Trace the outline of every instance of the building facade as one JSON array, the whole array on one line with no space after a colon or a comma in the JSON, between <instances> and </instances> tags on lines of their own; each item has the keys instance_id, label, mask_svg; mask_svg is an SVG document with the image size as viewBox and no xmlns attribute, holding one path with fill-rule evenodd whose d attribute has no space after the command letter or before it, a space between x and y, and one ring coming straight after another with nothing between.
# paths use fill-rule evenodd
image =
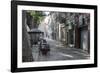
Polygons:
<instances>
[{"instance_id":1,"label":"building facade","mask_svg":"<svg viewBox=\"0 0 100 73\"><path fill-rule=\"evenodd\" d=\"M90 14L86 13L75 13L65 12L67 13L63 12L51 12L50 17L51 21L50 21L52 32L52 39L57 41L61 41L59 42L63 43L64 46L73 48L82 49L88 52L89 54L90 48L90 29L89 31L90 25Z\"/></svg>"}]
</instances>

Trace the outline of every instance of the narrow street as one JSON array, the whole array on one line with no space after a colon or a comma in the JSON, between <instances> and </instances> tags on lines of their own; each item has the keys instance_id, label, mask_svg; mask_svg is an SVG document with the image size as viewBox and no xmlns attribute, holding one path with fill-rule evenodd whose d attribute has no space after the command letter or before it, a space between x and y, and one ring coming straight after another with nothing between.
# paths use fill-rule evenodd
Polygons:
<instances>
[{"instance_id":1,"label":"narrow street","mask_svg":"<svg viewBox=\"0 0 100 73\"><path fill-rule=\"evenodd\" d=\"M84 13L68 12L64 12L46 11L41 11L27 10L23 10L23 31L22 40L23 44L22 45L23 49L22 53L23 58L23 62L31 62L33 57L34 62L35 61L48 61L65 60L76 60L89 59L90 57L91 50L90 47L90 14L88 13ZM45 52L49 50L49 45L50 47L50 51L45 54ZM30 59L29 57L30 55Z\"/></svg>"},{"instance_id":2,"label":"narrow street","mask_svg":"<svg viewBox=\"0 0 100 73\"><path fill-rule=\"evenodd\" d=\"M46 38L47 41L50 46L50 52L46 55L47 56L40 54L39 53L38 45L33 45L32 51L33 57L35 61L50 61L63 60L73 60L84 59L88 59L89 57L88 53L80 49L72 48L66 48L63 46L62 45L60 42L57 42L51 39L48 39Z\"/></svg>"}]
</instances>

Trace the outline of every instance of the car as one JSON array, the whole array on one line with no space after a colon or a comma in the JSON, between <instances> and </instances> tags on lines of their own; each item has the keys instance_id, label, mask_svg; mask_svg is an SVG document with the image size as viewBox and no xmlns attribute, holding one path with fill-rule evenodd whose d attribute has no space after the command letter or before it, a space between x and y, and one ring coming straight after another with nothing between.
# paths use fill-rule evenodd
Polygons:
<instances>
[{"instance_id":1,"label":"car","mask_svg":"<svg viewBox=\"0 0 100 73\"><path fill-rule=\"evenodd\" d=\"M40 40L39 49L39 54L42 53L42 55L47 55L48 52L50 52L50 46L45 39L41 39L43 40Z\"/></svg>"}]
</instances>

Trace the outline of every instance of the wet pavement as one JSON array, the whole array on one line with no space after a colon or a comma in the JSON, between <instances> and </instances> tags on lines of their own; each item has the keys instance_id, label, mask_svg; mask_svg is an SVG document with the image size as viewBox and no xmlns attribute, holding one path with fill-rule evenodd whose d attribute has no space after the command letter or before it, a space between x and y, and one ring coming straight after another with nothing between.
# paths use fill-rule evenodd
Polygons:
<instances>
[{"instance_id":1,"label":"wet pavement","mask_svg":"<svg viewBox=\"0 0 100 73\"><path fill-rule=\"evenodd\" d=\"M32 51L33 57L35 61L50 61L63 60L72 60L85 59L89 59L89 54L87 52L80 49L72 48L67 48L63 46L62 45L61 43L50 39L46 39L48 43L50 46L50 51L47 55L43 55L40 53L39 52L38 45L33 45Z\"/></svg>"}]
</instances>

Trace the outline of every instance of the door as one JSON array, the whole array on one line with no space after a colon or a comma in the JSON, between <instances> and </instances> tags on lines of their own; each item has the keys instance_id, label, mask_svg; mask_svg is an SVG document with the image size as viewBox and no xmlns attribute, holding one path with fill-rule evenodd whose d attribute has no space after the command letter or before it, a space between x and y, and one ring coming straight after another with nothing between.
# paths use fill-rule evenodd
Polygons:
<instances>
[{"instance_id":1,"label":"door","mask_svg":"<svg viewBox=\"0 0 100 73\"><path fill-rule=\"evenodd\" d=\"M88 51L88 31L86 30L82 30L81 33L81 48L84 50Z\"/></svg>"}]
</instances>

